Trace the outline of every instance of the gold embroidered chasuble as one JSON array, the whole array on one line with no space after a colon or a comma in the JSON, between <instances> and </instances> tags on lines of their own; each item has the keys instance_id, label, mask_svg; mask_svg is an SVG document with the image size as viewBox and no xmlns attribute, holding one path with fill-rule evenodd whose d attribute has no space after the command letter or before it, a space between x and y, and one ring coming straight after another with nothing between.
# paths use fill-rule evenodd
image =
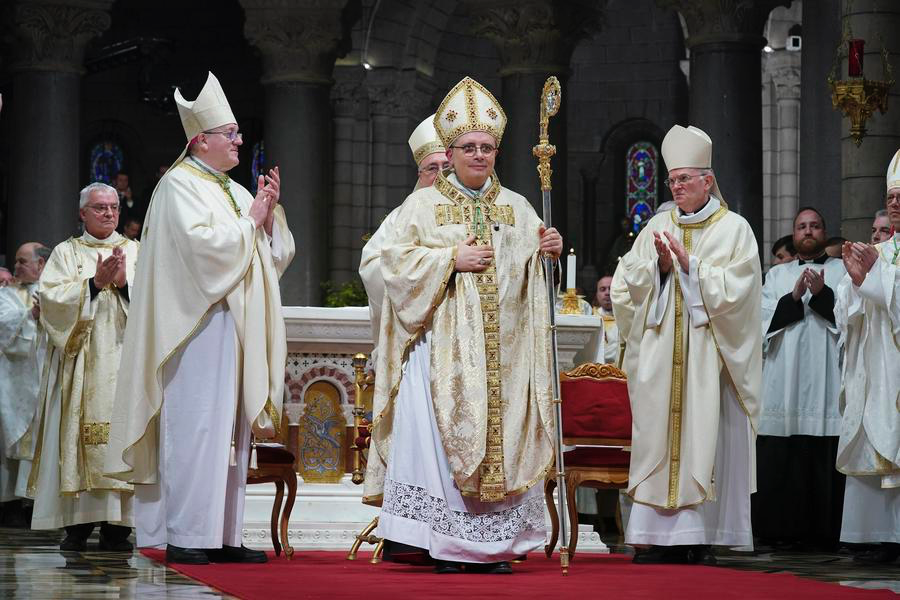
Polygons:
<instances>
[{"instance_id":1,"label":"gold embroidered chasuble","mask_svg":"<svg viewBox=\"0 0 900 600\"><path fill-rule=\"evenodd\" d=\"M385 287L376 370L373 433L365 483L365 501L377 505L382 493L385 467L391 444L394 401L410 347L427 329L431 329L431 389L437 428L455 481L462 494L490 502L524 492L543 478L553 459L549 326L543 268L538 251L540 219L525 198L500 186L495 177L489 187L473 197L462 192L454 184L455 176L442 174L432 187L416 190L399 208L393 230L384 243L380 264ZM495 257L487 269L480 273L455 273L456 244L474 233L477 244L492 244Z\"/></svg>"},{"instance_id":2,"label":"gold embroidered chasuble","mask_svg":"<svg viewBox=\"0 0 900 600\"><path fill-rule=\"evenodd\" d=\"M117 246L124 250L126 261L126 278L130 292L133 285L139 244L115 233L102 241L87 234L67 240L55 247L42 273L38 287L41 309L41 323L50 338L40 397L42 415L29 488L33 488L39 476L41 452L48 436L59 436L59 493L67 494L96 490L133 490L131 485L104 476L103 465L108 443L110 417L112 413L117 372L123 345L124 332L129 312L129 302L112 283L91 299L89 281L95 275L98 254L105 260ZM46 431L46 415L55 401L61 403L60 431Z\"/></svg>"},{"instance_id":3,"label":"gold embroidered chasuble","mask_svg":"<svg viewBox=\"0 0 900 600\"><path fill-rule=\"evenodd\" d=\"M640 233L631 251L621 258L611 286L614 311L620 335L625 344L623 368L627 375L633 415L633 439L628 494L636 501L662 508L677 509L715 499L713 470L721 407L720 376L722 372L755 430L759 412L759 392L761 384L761 331L760 324L761 276L756 239L747 221L723 206L704 221L693 224L679 224L675 210L655 216ZM691 323L680 280L674 271L670 274L664 315L657 326L648 325L649 312L656 310L659 291L657 257L652 232L670 232L697 260L696 273L708 323L697 326Z\"/></svg>"},{"instance_id":4,"label":"gold embroidered chasuble","mask_svg":"<svg viewBox=\"0 0 900 600\"><path fill-rule=\"evenodd\" d=\"M273 236L277 234L282 251L276 258L267 235L247 216L254 197L245 188L224 174L210 172L188 158L174 166L162 179L153 194L142 238L142 249L123 352L105 470L110 476L134 483L155 483L157 479L158 443L158 418L163 400L162 366L189 340L212 305L226 301L237 331L237 366L238 395L254 435L272 438L280 425L280 419L287 348L278 281L294 255L294 243L280 204L274 210Z\"/></svg>"}]
</instances>

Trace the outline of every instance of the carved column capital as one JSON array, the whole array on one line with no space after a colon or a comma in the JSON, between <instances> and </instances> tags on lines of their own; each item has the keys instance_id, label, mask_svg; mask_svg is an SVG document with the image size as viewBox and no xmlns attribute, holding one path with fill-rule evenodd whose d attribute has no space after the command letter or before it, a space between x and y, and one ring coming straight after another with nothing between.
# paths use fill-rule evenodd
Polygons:
<instances>
[{"instance_id":1,"label":"carved column capital","mask_svg":"<svg viewBox=\"0 0 900 600\"><path fill-rule=\"evenodd\" d=\"M262 83L308 83L331 84L334 62L346 41L345 33L341 16L347 0L240 0L245 12L246 19L244 29L245 38L260 50L262 56L263 70Z\"/></svg>"},{"instance_id":2,"label":"carved column capital","mask_svg":"<svg viewBox=\"0 0 900 600\"><path fill-rule=\"evenodd\" d=\"M399 72L393 69L379 69L368 73L366 84L371 113L377 115L384 115L417 119L428 115L434 110L433 97L435 86L433 82L415 74Z\"/></svg>"},{"instance_id":3,"label":"carved column capital","mask_svg":"<svg viewBox=\"0 0 900 600\"><path fill-rule=\"evenodd\" d=\"M356 66L352 67L340 67L334 70L334 83L331 88L330 96L335 116L340 117L352 117L356 115L366 99L365 91L363 85L365 78L365 73L362 67Z\"/></svg>"},{"instance_id":4,"label":"carved column capital","mask_svg":"<svg viewBox=\"0 0 900 600\"><path fill-rule=\"evenodd\" d=\"M599 30L601 25L601 5L605 3L597 0L465 0L470 10L472 33L490 40L499 51L501 62L500 76L518 73L543 73L567 70L572 52L579 41Z\"/></svg>"},{"instance_id":5,"label":"carved column capital","mask_svg":"<svg viewBox=\"0 0 900 600\"><path fill-rule=\"evenodd\" d=\"M108 11L114 0L19 0L8 5L5 10L6 20L16 41L11 45L13 54L10 67L14 71L50 71L82 74L85 70L83 65L85 49L89 41L100 35L110 26L111 20Z\"/></svg>"},{"instance_id":6,"label":"carved column capital","mask_svg":"<svg viewBox=\"0 0 900 600\"><path fill-rule=\"evenodd\" d=\"M769 55L766 61L765 70L771 75L776 91L777 100L787 99L799 102L801 91L801 75L800 52L779 51Z\"/></svg>"},{"instance_id":7,"label":"carved column capital","mask_svg":"<svg viewBox=\"0 0 900 600\"><path fill-rule=\"evenodd\" d=\"M687 47L692 48L697 45L713 43L741 43L762 47L764 43L762 32L771 10L778 6L789 6L792 0L657 0L658 7L675 9L684 17L688 30Z\"/></svg>"}]
</instances>

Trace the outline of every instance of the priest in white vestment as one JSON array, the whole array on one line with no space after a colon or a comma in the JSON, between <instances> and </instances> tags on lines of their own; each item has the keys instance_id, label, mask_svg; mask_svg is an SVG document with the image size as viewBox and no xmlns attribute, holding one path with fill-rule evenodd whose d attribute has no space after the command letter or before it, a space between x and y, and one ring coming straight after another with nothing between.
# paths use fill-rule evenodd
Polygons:
<instances>
[{"instance_id":1,"label":"priest in white vestment","mask_svg":"<svg viewBox=\"0 0 900 600\"><path fill-rule=\"evenodd\" d=\"M237 164L242 135L218 80L211 73L195 102L186 101L177 90L174 96L189 144L170 170L161 179L152 196L142 237L142 250L120 372L105 470L114 477L134 483L137 546L166 547L166 561L191 564L214 562L266 562L265 553L244 548L241 543L247 469L255 459L251 438L278 437L287 348L278 281L294 254L294 243L279 202L278 167L259 177L256 197L226 174Z\"/></svg>"},{"instance_id":2,"label":"priest in white vestment","mask_svg":"<svg viewBox=\"0 0 900 600\"><path fill-rule=\"evenodd\" d=\"M28 527L31 518L21 500L26 497L28 478L31 470L34 445L33 427L38 405L40 381L46 349L47 336L39 322L39 306L36 299L39 277L50 255L50 249L36 242L21 245L15 256L15 279L11 285L0 288L0 498L2 521L5 526Z\"/></svg>"},{"instance_id":3,"label":"priest in white vestment","mask_svg":"<svg viewBox=\"0 0 900 600\"><path fill-rule=\"evenodd\" d=\"M653 217L638 236L630 252L619 261L612 285L612 301L620 336L626 341L623 368L627 375L633 415L633 441L627 494L635 501L626 527L626 544L654 546L636 553L634 563L716 563L709 546L752 547L749 497L754 488L753 468L755 424L758 417L762 341L759 328L747 325L759 322L761 280L757 241L747 221L727 208L711 168L712 141L702 130L675 125L667 134L661 148L668 171L667 182L678 208Z\"/></svg>"},{"instance_id":4,"label":"priest in white vestment","mask_svg":"<svg viewBox=\"0 0 900 600\"><path fill-rule=\"evenodd\" d=\"M401 206L381 251L381 271L385 286L376 370L373 431L365 481L364 501L381 506L378 536L428 550L439 573L470 572L509 573L509 560L543 546L545 537L542 483L553 462L553 431L548 307L541 251L558 258L563 242L556 229L545 229L527 199L501 186L492 167L507 119L501 107L485 88L467 76L449 92L436 113L434 124L447 149L452 169L439 175L433 186L416 190Z\"/></svg>"},{"instance_id":5,"label":"priest in white vestment","mask_svg":"<svg viewBox=\"0 0 900 600\"><path fill-rule=\"evenodd\" d=\"M838 287L835 313L844 349L844 363L841 400L843 415L836 465L838 470L847 475L840 540L852 543L880 543L879 548L855 557L864 562L884 564L896 561L900 554L900 150L889 164L887 179L887 209L893 230L892 237L874 246L861 243L844 244L843 259L848 273Z\"/></svg>"},{"instance_id":6,"label":"priest in white vestment","mask_svg":"<svg viewBox=\"0 0 900 600\"><path fill-rule=\"evenodd\" d=\"M381 318L381 308L384 295L384 281L381 274L381 254L384 241L393 229L400 207L398 206L389 213L362 249L359 273L367 294L370 312L370 322L376 351L373 357L373 364L377 355L378 338ZM450 167L445 148L434 127L433 113L420 123L414 130L408 139L408 143L417 167L417 181L413 191L432 186L439 173Z\"/></svg>"},{"instance_id":7,"label":"priest in white vestment","mask_svg":"<svg viewBox=\"0 0 900 600\"><path fill-rule=\"evenodd\" d=\"M768 272L762 294L762 327L764 354L762 404L757 440L758 490L752 499L754 534L766 542L827 551L837 550L845 478L834 469L841 419L838 407L840 380L840 356L834 312L835 290L846 272L840 259L830 257L825 253L826 227L823 216L813 208L801 208L794 217L792 241L798 259L775 266Z\"/></svg>"},{"instance_id":8,"label":"priest in white vestment","mask_svg":"<svg viewBox=\"0 0 900 600\"><path fill-rule=\"evenodd\" d=\"M132 485L105 476L103 463L109 440L109 429L125 326L130 314L130 302L139 244L116 233L120 203L114 187L94 182L81 191L79 207L85 231L80 237L69 239L55 247L41 275L38 290L41 325L50 337L41 384L41 412L28 492L34 499L32 529L66 528L66 537L59 546L61 550L85 551L88 537L100 521L100 550L132 551L128 538L132 524Z\"/></svg>"}]
</instances>

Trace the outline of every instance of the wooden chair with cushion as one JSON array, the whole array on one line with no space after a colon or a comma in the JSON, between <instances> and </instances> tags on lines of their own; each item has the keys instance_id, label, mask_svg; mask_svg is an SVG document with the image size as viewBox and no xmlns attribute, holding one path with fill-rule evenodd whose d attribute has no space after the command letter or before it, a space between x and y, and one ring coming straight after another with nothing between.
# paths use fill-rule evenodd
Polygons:
<instances>
[{"instance_id":1,"label":"wooden chair with cushion","mask_svg":"<svg viewBox=\"0 0 900 600\"><path fill-rule=\"evenodd\" d=\"M297 426L283 427L281 443L256 443L257 467L248 469L247 484L275 483L276 494L271 515L271 537L276 557L280 556L282 549L289 560L293 558L294 550L288 539L288 529L290 516L294 505L297 491L297 476L295 467ZM287 424L287 419L282 419L282 425ZM285 498L285 488L287 493Z\"/></svg>"},{"instance_id":2,"label":"wooden chair with cushion","mask_svg":"<svg viewBox=\"0 0 900 600\"><path fill-rule=\"evenodd\" d=\"M564 453L564 473L570 529L569 554L574 557L578 536L578 516L575 490L581 485L598 489L618 489L627 487L630 458L632 418L625 374L613 365L586 363L560 375L561 388L563 443L568 447L575 447ZM552 529L550 541L545 550L549 558L556 545L559 535L559 518L553 498L556 481L552 476L545 481L545 496L551 519Z\"/></svg>"}]
</instances>

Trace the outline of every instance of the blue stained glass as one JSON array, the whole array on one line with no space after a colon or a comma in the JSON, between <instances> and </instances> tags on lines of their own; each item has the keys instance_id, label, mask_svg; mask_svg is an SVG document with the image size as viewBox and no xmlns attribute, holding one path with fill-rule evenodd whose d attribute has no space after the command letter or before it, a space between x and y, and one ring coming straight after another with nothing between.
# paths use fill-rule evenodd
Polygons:
<instances>
[{"instance_id":1,"label":"blue stained glass","mask_svg":"<svg viewBox=\"0 0 900 600\"><path fill-rule=\"evenodd\" d=\"M626 208L628 215L632 222L632 229L636 234L653 215L658 204L657 174L658 170L658 151L651 142L641 141L631 145L626 154Z\"/></svg>"},{"instance_id":2,"label":"blue stained glass","mask_svg":"<svg viewBox=\"0 0 900 600\"><path fill-rule=\"evenodd\" d=\"M97 143L91 148L90 155L90 170L89 177L91 182L100 182L111 184L113 179L118 172L122 170L124 163L124 154L121 147L113 141L106 140Z\"/></svg>"},{"instance_id":3,"label":"blue stained glass","mask_svg":"<svg viewBox=\"0 0 900 600\"><path fill-rule=\"evenodd\" d=\"M264 172L265 162L265 154L264 141L260 140L259 142L255 143L252 150L251 171L252 178L250 188L251 193L256 194L258 187L258 176Z\"/></svg>"}]
</instances>

